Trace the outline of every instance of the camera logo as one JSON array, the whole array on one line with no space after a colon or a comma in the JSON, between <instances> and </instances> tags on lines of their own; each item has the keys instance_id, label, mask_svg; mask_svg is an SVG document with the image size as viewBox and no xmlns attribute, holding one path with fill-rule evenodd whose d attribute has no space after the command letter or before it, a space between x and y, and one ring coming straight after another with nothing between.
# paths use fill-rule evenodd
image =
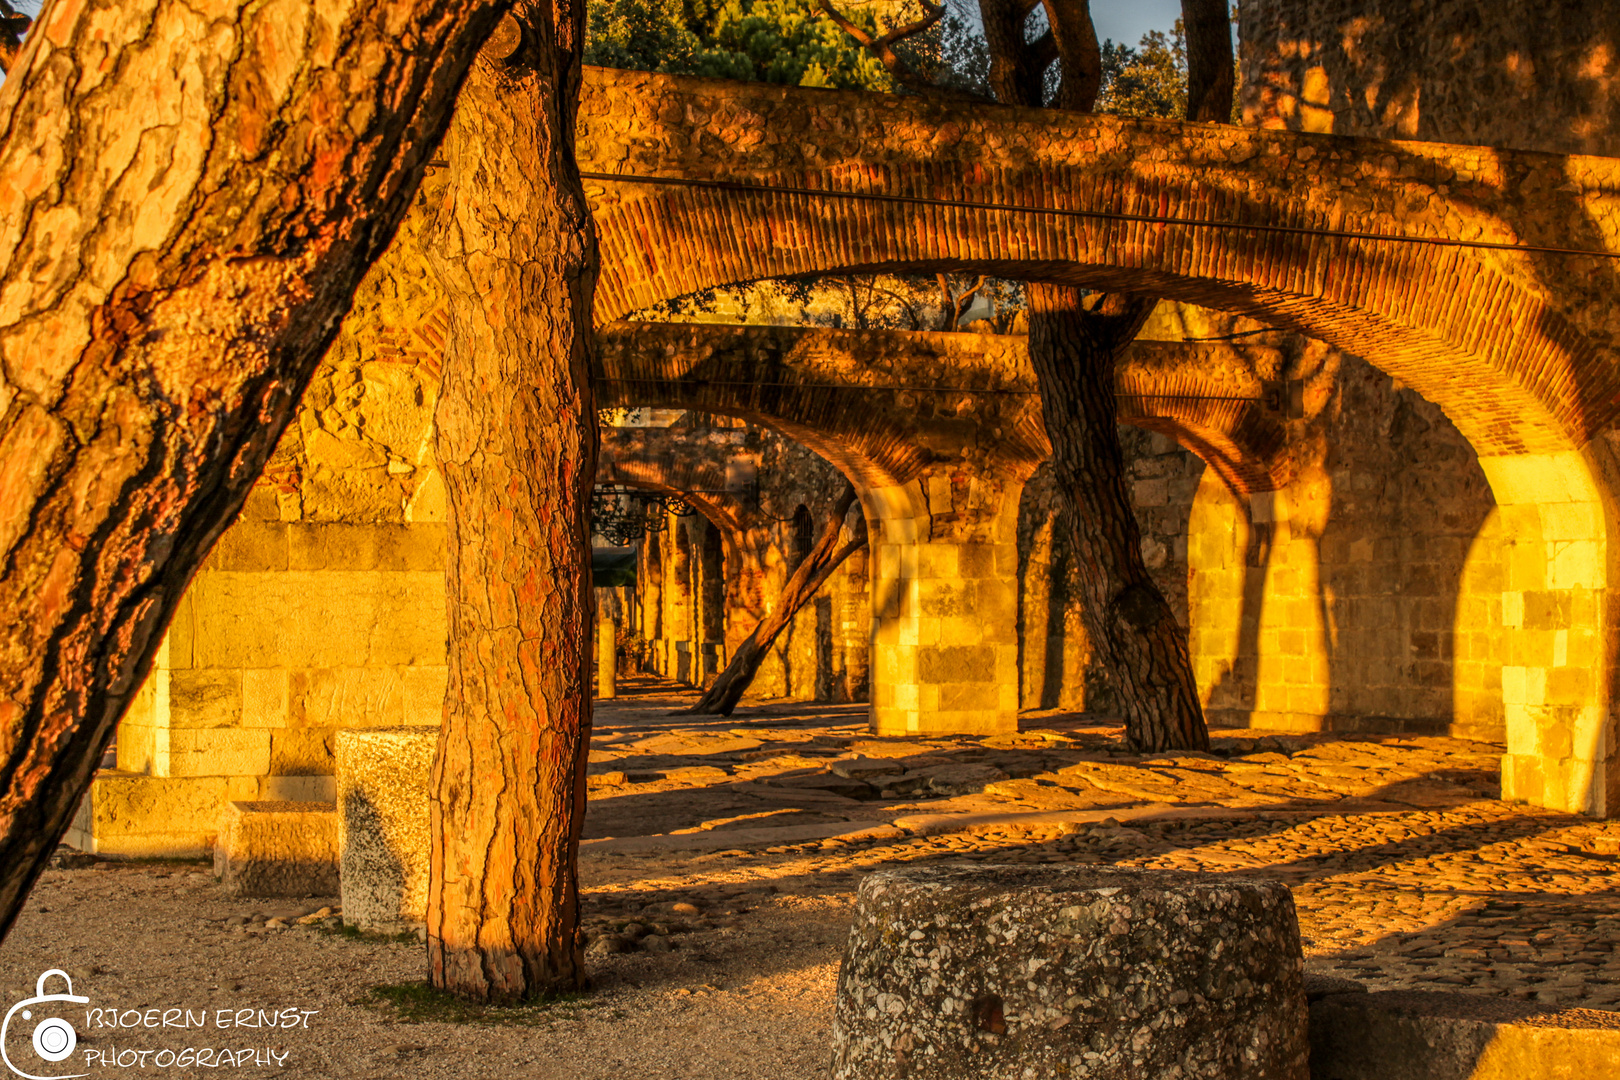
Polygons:
<instances>
[{"instance_id":1,"label":"camera logo","mask_svg":"<svg viewBox=\"0 0 1620 1080\"><path fill-rule=\"evenodd\" d=\"M59 1010L59 1003L88 1004L88 997L74 995L71 979L62 969L49 969L40 975L36 984L36 996L20 1001L11 1007L0 1026L0 1057L11 1072L28 1080L69 1080L89 1074L34 1074L20 1069L10 1058L6 1040L12 1020L20 1013L22 1021L33 1021L36 1015ZM43 1060L54 1064L70 1057L77 1045L77 1035L71 1024L59 1017L45 1015L33 1028L31 1040L34 1053ZM46 982L52 975L59 976L67 986L67 994L46 994Z\"/></svg>"}]
</instances>

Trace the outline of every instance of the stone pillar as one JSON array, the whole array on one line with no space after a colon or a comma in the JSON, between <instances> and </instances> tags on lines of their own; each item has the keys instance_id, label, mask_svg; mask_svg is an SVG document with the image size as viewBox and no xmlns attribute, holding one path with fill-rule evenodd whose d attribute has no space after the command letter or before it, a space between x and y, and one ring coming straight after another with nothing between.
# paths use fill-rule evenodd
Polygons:
<instances>
[{"instance_id":1,"label":"stone pillar","mask_svg":"<svg viewBox=\"0 0 1620 1080\"><path fill-rule=\"evenodd\" d=\"M642 659L656 671L662 672L661 643L663 628L663 601L662 597L663 557L662 534L648 531L643 537L638 566L638 600L641 607L638 634L643 643Z\"/></svg>"},{"instance_id":2,"label":"stone pillar","mask_svg":"<svg viewBox=\"0 0 1620 1080\"><path fill-rule=\"evenodd\" d=\"M880 734L1016 732L1018 692L1016 524L1019 498L1025 477L1014 466L999 474L993 467L975 470L959 464L935 470L906 485L863 490L862 500L871 530L871 728Z\"/></svg>"},{"instance_id":3,"label":"stone pillar","mask_svg":"<svg viewBox=\"0 0 1620 1080\"><path fill-rule=\"evenodd\" d=\"M617 626L612 618L603 613L597 620L597 696L604 699L616 698Z\"/></svg>"},{"instance_id":4,"label":"stone pillar","mask_svg":"<svg viewBox=\"0 0 1620 1080\"><path fill-rule=\"evenodd\" d=\"M1553 809L1609 817L1620 814L1620 766L1609 682L1616 667L1608 582L1611 528L1596 466L1585 453L1567 453L1482 457L1479 461L1492 487L1509 544L1502 588L1502 688L1507 747L1502 769L1502 796Z\"/></svg>"},{"instance_id":5,"label":"stone pillar","mask_svg":"<svg viewBox=\"0 0 1620 1080\"><path fill-rule=\"evenodd\" d=\"M691 593L692 571L691 545L683 521L671 514L667 519L667 547L669 560L666 570L663 589L664 607L663 622L665 649L665 676L681 681L690 681L690 666L692 598Z\"/></svg>"},{"instance_id":6,"label":"stone pillar","mask_svg":"<svg viewBox=\"0 0 1620 1080\"><path fill-rule=\"evenodd\" d=\"M695 527L699 534L697 568L697 587L694 593L699 662L696 681L703 685L723 669L726 656L725 641L725 578L723 540L720 530L707 520L698 518Z\"/></svg>"},{"instance_id":7,"label":"stone pillar","mask_svg":"<svg viewBox=\"0 0 1620 1080\"><path fill-rule=\"evenodd\" d=\"M869 579L870 553L863 549L851 555L839 572L828 584L834 588L833 597L835 652L834 656L836 701L869 700L870 646L868 638L871 623Z\"/></svg>"}]
</instances>

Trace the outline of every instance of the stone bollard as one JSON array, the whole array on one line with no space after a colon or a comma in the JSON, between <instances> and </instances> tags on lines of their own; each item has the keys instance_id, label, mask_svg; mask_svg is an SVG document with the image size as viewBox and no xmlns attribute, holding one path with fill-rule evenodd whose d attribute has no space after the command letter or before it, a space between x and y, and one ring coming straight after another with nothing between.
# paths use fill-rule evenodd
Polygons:
<instances>
[{"instance_id":1,"label":"stone bollard","mask_svg":"<svg viewBox=\"0 0 1620 1080\"><path fill-rule=\"evenodd\" d=\"M344 924L387 933L418 929L425 925L430 853L428 782L439 730L436 726L340 730L335 747L339 862Z\"/></svg>"},{"instance_id":2,"label":"stone bollard","mask_svg":"<svg viewBox=\"0 0 1620 1080\"><path fill-rule=\"evenodd\" d=\"M606 699L616 698L617 627L614 620L605 616L598 619L597 627L597 696Z\"/></svg>"},{"instance_id":3,"label":"stone bollard","mask_svg":"<svg viewBox=\"0 0 1620 1080\"><path fill-rule=\"evenodd\" d=\"M1059 1077L1100 1080L1307 1080L1307 1019L1298 928L1290 892L1279 883L1175 872L1082 867L982 866L911 868L875 873L864 881L839 978L833 1034L833 1080L1018 1080Z\"/></svg>"}]
</instances>

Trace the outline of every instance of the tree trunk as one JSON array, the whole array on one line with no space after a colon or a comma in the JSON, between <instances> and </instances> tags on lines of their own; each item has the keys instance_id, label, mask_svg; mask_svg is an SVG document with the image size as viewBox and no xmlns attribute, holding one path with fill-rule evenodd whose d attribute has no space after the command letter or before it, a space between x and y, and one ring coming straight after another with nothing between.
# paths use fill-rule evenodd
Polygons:
<instances>
[{"instance_id":1,"label":"tree trunk","mask_svg":"<svg viewBox=\"0 0 1620 1080\"><path fill-rule=\"evenodd\" d=\"M1227 0L1181 0L1188 67L1187 120L1230 124L1235 93L1235 71L1232 47L1230 14Z\"/></svg>"},{"instance_id":2,"label":"tree trunk","mask_svg":"<svg viewBox=\"0 0 1620 1080\"><path fill-rule=\"evenodd\" d=\"M31 25L31 19L14 8L5 0L0 0L0 72L9 72L21 48L22 42Z\"/></svg>"},{"instance_id":3,"label":"tree trunk","mask_svg":"<svg viewBox=\"0 0 1620 1080\"><path fill-rule=\"evenodd\" d=\"M775 640L813 598L838 567L868 542L863 529L848 543L839 545L844 520L855 500L855 491L850 485L829 514L816 543L791 576L775 606L740 644L727 666L696 704L678 713L729 716L753 680Z\"/></svg>"},{"instance_id":4,"label":"tree trunk","mask_svg":"<svg viewBox=\"0 0 1620 1080\"><path fill-rule=\"evenodd\" d=\"M1116 682L1130 742L1142 750L1207 749L1208 739L1184 633L1142 561L1140 532L1126 489L1123 455L1118 439L1113 375L1116 358L1134 340L1155 301L1110 295L1092 311L1083 310L1080 290L1062 286L1029 284L1030 354L1038 378L1056 481L1073 503L1076 547L1088 633Z\"/></svg>"},{"instance_id":5,"label":"tree trunk","mask_svg":"<svg viewBox=\"0 0 1620 1080\"><path fill-rule=\"evenodd\" d=\"M342 8L341 26L323 5L217 4L206 13L176 0L57 0L24 45L0 92L0 612L0 923L7 931L72 816L119 718L143 681L176 604L201 560L235 517L334 334L367 267L388 244L438 143L469 63L503 7L483 0L358 0Z\"/></svg>"},{"instance_id":6,"label":"tree trunk","mask_svg":"<svg viewBox=\"0 0 1620 1080\"><path fill-rule=\"evenodd\" d=\"M1100 48L1089 9L1089 0L1043 0L1060 65L1060 83L1055 106L1064 109L1089 112L1093 109L1102 84Z\"/></svg>"},{"instance_id":7,"label":"tree trunk","mask_svg":"<svg viewBox=\"0 0 1620 1080\"><path fill-rule=\"evenodd\" d=\"M590 385L591 299L597 264L594 230L574 161L572 135L579 88L583 5L565 0L553 7L535 5L501 28L470 77L445 144L450 187L428 252L450 301L450 330L436 420L436 453L449 499L449 677L444 719L432 774L428 947L432 986L480 1000L517 1000L581 987L576 856L586 797L585 770L590 724L590 594L588 504L596 466L597 422Z\"/></svg>"},{"instance_id":8,"label":"tree trunk","mask_svg":"<svg viewBox=\"0 0 1620 1080\"><path fill-rule=\"evenodd\" d=\"M980 0L979 7L982 26L990 57L989 85L1000 103L1036 107L1041 107L1044 72L1055 56L1055 48L1040 54L1026 41L1026 26L1035 3L1025 0Z\"/></svg>"}]
</instances>

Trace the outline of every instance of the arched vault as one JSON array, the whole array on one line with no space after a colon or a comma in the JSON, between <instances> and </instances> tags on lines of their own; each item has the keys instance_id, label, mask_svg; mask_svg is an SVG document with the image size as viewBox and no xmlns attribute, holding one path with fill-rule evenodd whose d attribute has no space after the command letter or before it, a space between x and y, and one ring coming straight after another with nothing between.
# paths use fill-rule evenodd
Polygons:
<instances>
[{"instance_id":1,"label":"arched vault","mask_svg":"<svg viewBox=\"0 0 1620 1080\"><path fill-rule=\"evenodd\" d=\"M597 387L600 405L690 408L734 416L774 428L816 451L866 488L906 485L928 468L954 462L1026 476L1050 454L1025 338L1014 336L820 328L623 322L600 331ZM1229 344L1138 341L1116 368L1120 421L1169 434L1201 456L1241 495L1273 490L1287 483L1280 353L1272 348Z\"/></svg>"}]
</instances>

